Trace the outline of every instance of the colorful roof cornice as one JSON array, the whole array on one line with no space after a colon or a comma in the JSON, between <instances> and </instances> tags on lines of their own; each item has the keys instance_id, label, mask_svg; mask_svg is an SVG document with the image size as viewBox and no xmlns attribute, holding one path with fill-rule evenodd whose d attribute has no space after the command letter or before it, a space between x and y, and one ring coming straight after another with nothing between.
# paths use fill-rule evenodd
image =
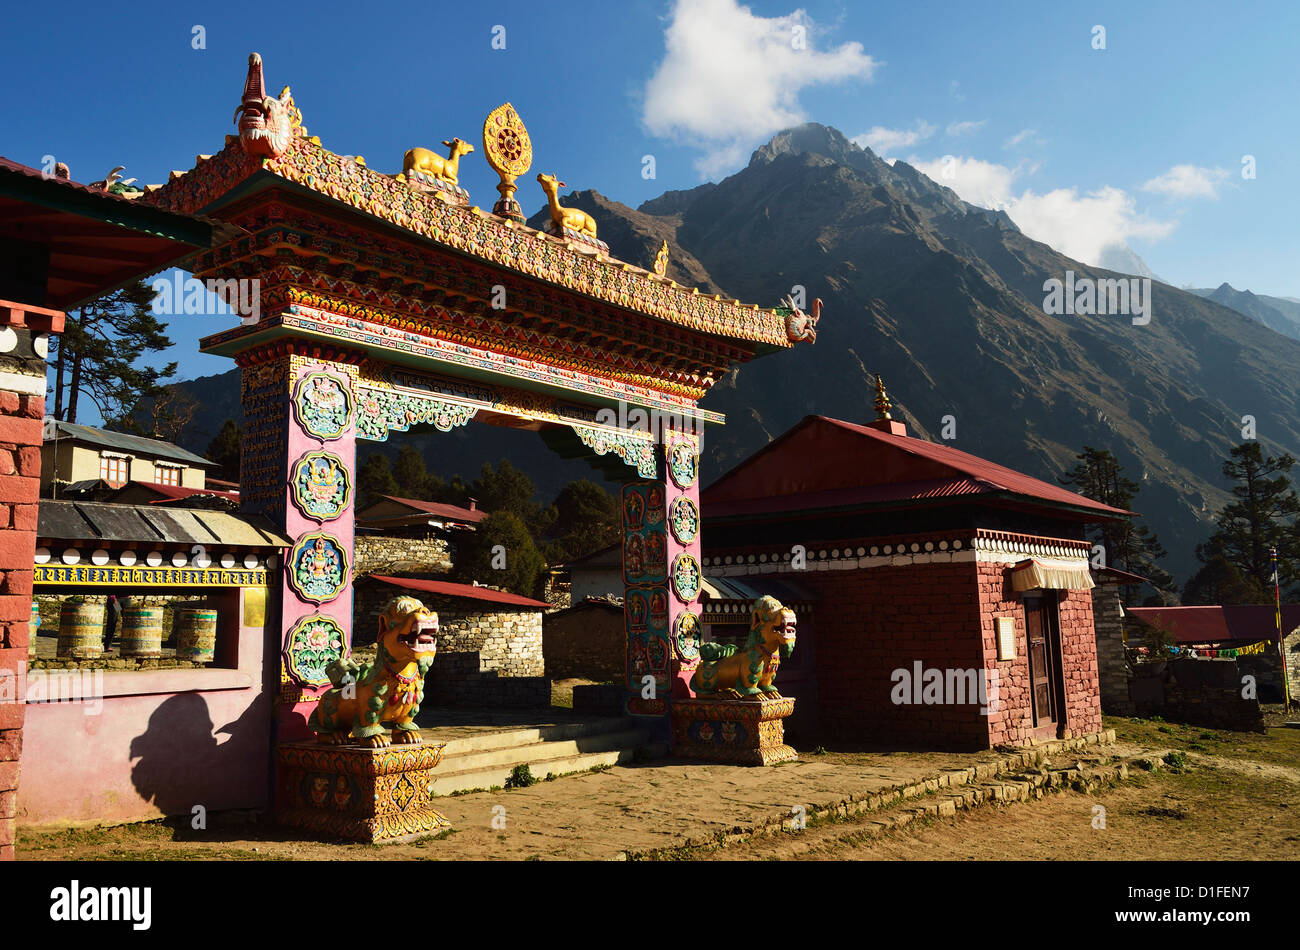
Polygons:
<instances>
[{"instance_id":1,"label":"colorful roof cornice","mask_svg":"<svg viewBox=\"0 0 1300 950\"><path fill-rule=\"evenodd\" d=\"M238 120L239 136L228 136L225 147L215 156L201 156L192 172L173 172L170 181L146 194L141 201L169 210L210 213L278 179L369 215L437 245L661 321L725 339L785 348L808 335L790 332L790 312L762 308L683 287L661 275L611 258L594 244L535 230L517 220L468 205L454 190L429 188L402 175L386 175L367 167L360 156L340 156L324 148L316 137L309 137L287 86L278 99L264 94L260 57L253 53Z\"/></svg>"}]
</instances>

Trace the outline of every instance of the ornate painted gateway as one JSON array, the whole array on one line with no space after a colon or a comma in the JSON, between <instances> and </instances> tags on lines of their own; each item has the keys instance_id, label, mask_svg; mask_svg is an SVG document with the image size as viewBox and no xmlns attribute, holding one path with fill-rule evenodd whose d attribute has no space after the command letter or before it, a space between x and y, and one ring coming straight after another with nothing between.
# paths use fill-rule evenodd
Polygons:
<instances>
[{"instance_id":1,"label":"ornate painted gateway","mask_svg":"<svg viewBox=\"0 0 1300 950\"><path fill-rule=\"evenodd\" d=\"M334 154L309 134L288 87L276 98L265 93L261 56L251 55L236 135L228 135L223 148L139 199L163 209L200 213L243 228L243 236L192 257L186 266L231 303L257 301L238 326L203 340L204 351L233 357L242 369L242 400L247 419L241 476L243 506L272 518L295 543L285 558L281 622L281 739L304 737L307 715L322 692L320 640L301 635L305 625L343 631L341 652L350 640L355 443L425 424L446 432L475 420L537 431L563 456L587 455L626 484L623 489L629 713L666 719L669 696L686 697L698 650L700 436L704 424L724 421L696 403L731 366L813 336L816 314L767 309L697 292L665 277L662 259L648 269L611 258L588 215L559 205L556 175L538 174L553 220L546 232L527 227L515 196L534 155L524 124L509 103L490 111L480 152L502 179L492 213L474 206L458 179L459 164L481 157L449 128L446 155L418 147L407 152L398 175L373 170L362 157Z\"/></svg>"}]
</instances>

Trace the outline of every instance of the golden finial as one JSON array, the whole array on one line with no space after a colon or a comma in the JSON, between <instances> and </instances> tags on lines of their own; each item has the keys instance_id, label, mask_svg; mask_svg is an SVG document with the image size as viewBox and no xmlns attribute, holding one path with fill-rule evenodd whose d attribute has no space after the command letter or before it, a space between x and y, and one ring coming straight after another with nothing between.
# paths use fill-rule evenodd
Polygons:
<instances>
[{"instance_id":1,"label":"golden finial","mask_svg":"<svg viewBox=\"0 0 1300 950\"><path fill-rule=\"evenodd\" d=\"M669 253L666 239L657 253L653 266L653 272L657 275L663 277L666 272Z\"/></svg>"},{"instance_id":2,"label":"golden finial","mask_svg":"<svg viewBox=\"0 0 1300 950\"><path fill-rule=\"evenodd\" d=\"M530 168L532 157L532 146L526 127L509 102L491 111L485 120L483 131L484 157L491 168L498 173L500 180L497 188L502 198L493 206L493 214L522 222L526 220L518 201L513 197L517 187L516 180Z\"/></svg>"},{"instance_id":3,"label":"golden finial","mask_svg":"<svg viewBox=\"0 0 1300 950\"><path fill-rule=\"evenodd\" d=\"M876 374L874 407L877 413L877 421L890 421L892 417L891 413L892 405L880 374Z\"/></svg>"}]
</instances>

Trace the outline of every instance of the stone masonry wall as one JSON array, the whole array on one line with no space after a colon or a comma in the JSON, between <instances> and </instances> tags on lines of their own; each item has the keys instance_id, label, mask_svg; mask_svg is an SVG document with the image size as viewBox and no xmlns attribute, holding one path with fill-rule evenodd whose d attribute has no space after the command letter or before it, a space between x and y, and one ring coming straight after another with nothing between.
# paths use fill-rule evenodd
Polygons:
<instances>
[{"instance_id":1,"label":"stone masonry wall","mask_svg":"<svg viewBox=\"0 0 1300 950\"><path fill-rule=\"evenodd\" d=\"M1129 673L1123 638L1123 619L1121 609L1120 589L1117 585L1107 584L1094 587L1092 594L1101 705L1104 712L1115 715L1132 716L1135 708L1130 698L1128 685Z\"/></svg>"},{"instance_id":2,"label":"stone masonry wall","mask_svg":"<svg viewBox=\"0 0 1300 950\"><path fill-rule=\"evenodd\" d=\"M39 484L41 436L45 397L0 390L0 674L17 673L27 661ZM0 701L0 860L12 859L25 708L21 702Z\"/></svg>"},{"instance_id":3,"label":"stone masonry wall","mask_svg":"<svg viewBox=\"0 0 1300 950\"><path fill-rule=\"evenodd\" d=\"M582 606L574 609L547 615L543 621L545 668L553 679L580 678L599 681L621 682L624 675L626 644L622 606Z\"/></svg>"},{"instance_id":4,"label":"stone masonry wall","mask_svg":"<svg viewBox=\"0 0 1300 950\"><path fill-rule=\"evenodd\" d=\"M434 574L449 571L452 566L449 544L446 540L438 537L420 538L397 537L384 535L359 535L354 538L353 569L358 576L376 573L385 574Z\"/></svg>"}]
</instances>

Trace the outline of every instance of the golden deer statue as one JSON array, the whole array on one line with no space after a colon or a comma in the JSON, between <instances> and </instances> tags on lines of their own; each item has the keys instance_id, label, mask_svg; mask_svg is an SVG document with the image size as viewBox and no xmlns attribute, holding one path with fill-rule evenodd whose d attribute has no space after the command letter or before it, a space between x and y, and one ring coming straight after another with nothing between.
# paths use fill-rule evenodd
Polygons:
<instances>
[{"instance_id":1,"label":"golden deer statue","mask_svg":"<svg viewBox=\"0 0 1300 950\"><path fill-rule=\"evenodd\" d=\"M447 184L458 186L458 165L460 156L474 152L473 145L456 137L449 141L444 140L442 144L451 150L447 159L426 148L413 148L407 151L404 157L403 174L408 175L413 170L437 179Z\"/></svg>"},{"instance_id":2,"label":"golden deer statue","mask_svg":"<svg viewBox=\"0 0 1300 950\"><path fill-rule=\"evenodd\" d=\"M590 215L579 209L564 207L559 204L557 194L559 188L566 187L566 182L556 180L556 176L539 173L537 179L547 196L551 219L557 228L567 228L595 239L597 235L596 223Z\"/></svg>"}]
</instances>

